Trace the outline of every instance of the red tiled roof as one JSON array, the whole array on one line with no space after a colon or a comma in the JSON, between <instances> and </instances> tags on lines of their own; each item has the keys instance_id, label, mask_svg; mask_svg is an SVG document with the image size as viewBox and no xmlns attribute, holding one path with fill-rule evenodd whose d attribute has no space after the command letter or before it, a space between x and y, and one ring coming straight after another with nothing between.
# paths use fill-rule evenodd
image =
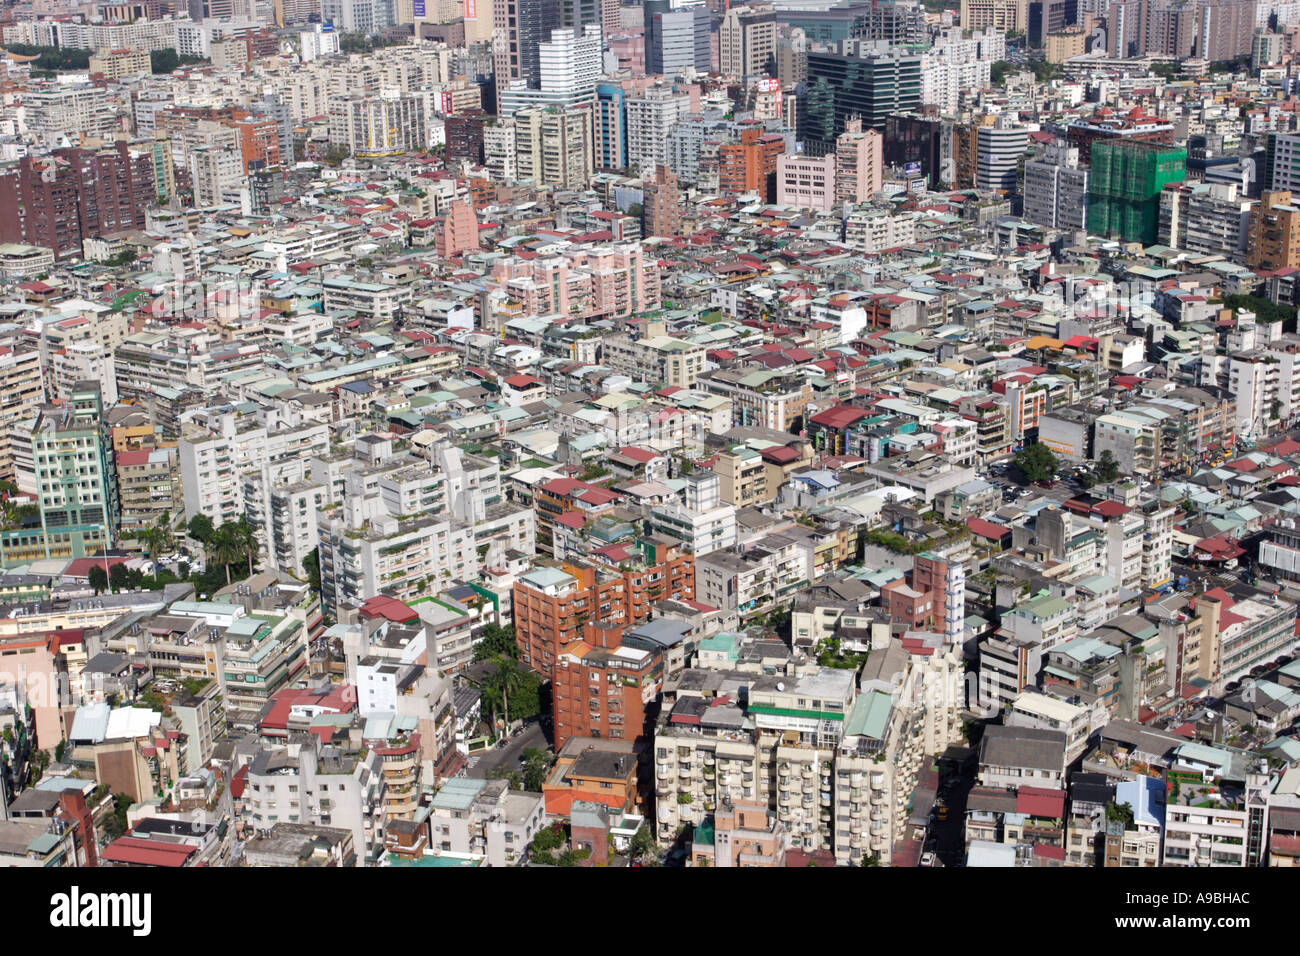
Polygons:
<instances>
[{"instance_id":1,"label":"red tiled roof","mask_svg":"<svg viewBox=\"0 0 1300 956\"><path fill-rule=\"evenodd\" d=\"M368 620L378 618L383 618L396 623L405 623L418 618L418 613L405 603L394 598L383 595L376 595L365 600L359 611L361 617Z\"/></svg>"},{"instance_id":2,"label":"red tiled roof","mask_svg":"<svg viewBox=\"0 0 1300 956\"><path fill-rule=\"evenodd\" d=\"M856 407L839 405L819 413L811 418L811 422L827 428L838 430L847 428L858 421L871 415L869 411Z\"/></svg>"},{"instance_id":3,"label":"red tiled roof","mask_svg":"<svg viewBox=\"0 0 1300 956\"><path fill-rule=\"evenodd\" d=\"M112 842L103 850L101 855L105 860L139 866L157 866L175 868L184 866L191 856L197 853L197 847L180 844L173 844L130 836L123 836Z\"/></svg>"},{"instance_id":4,"label":"red tiled roof","mask_svg":"<svg viewBox=\"0 0 1300 956\"><path fill-rule=\"evenodd\" d=\"M91 567L98 567L102 569L118 564L123 564L131 559L127 556L99 556L97 557L85 557L73 559L64 571L65 576L80 578L88 577Z\"/></svg>"},{"instance_id":5,"label":"red tiled roof","mask_svg":"<svg viewBox=\"0 0 1300 956\"><path fill-rule=\"evenodd\" d=\"M1016 812L1039 818L1060 819L1064 813L1064 791L1037 787L1021 786L1017 792Z\"/></svg>"},{"instance_id":6,"label":"red tiled roof","mask_svg":"<svg viewBox=\"0 0 1300 956\"><path fill-rule=\"evenodd\" d=\"M1011 529L1003 525L975 517L967 519L967 526L974 534L992 541L1001 541L1006 536L1011 534Z\"/></svg>"},{"instance_id":7,"label":"red tiled roof","mask_svg":"<svg viewBox=\"0 0 1300 956\"><path fill-rule=\"evenodd\" d=\"M567 511L555 517L554 523L577 530L582 528L585 524L586 520L585 516L580 512L574 511Z\"/></svg>"}]
</instances>

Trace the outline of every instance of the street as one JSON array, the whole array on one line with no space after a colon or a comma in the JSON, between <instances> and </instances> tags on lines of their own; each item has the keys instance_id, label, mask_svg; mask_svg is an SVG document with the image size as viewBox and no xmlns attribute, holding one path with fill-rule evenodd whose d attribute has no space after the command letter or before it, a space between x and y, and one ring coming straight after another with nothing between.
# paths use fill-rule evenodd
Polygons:
<instances>
[{"instance_id":1,"label":"street","mask_svg":"<svg viewBox=\"0 0 1300 956\"><path fill-rule=\"evenodd\" d=\"M531 746L544 751L549 745L540 722L536 721L527 725L519 736L513 738L506 744L472 757L466 772L466 776L477 779L486 779L491 772L499 768L518 769L523 751Z\"/></svg>"}]
</instances>

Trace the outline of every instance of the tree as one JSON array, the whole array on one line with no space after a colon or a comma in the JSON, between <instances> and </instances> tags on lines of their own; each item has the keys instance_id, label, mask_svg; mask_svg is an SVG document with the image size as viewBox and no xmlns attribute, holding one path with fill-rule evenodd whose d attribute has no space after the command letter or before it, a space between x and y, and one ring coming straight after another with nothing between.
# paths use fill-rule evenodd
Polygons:
<instances>
[{"instance_id":1,"label":"tree","mask_svg":"<svg viewBox=\"0 0 1300 956\"><path fill-rule=\"evenodd\" d=\"M523 771L523 789L532 792L540 792L552 766L553 760L551 755L537 748L530 747L525 749L522 754L525 761Z\"/></svg>"},{"instance_id":2,"label":"tree","mask_svg":"<svg viewBox=\"0 0 1300 956\"><path fill-rule=\"evenodd\" d=\"M101 825L105 835L111 839L115 839L125 834L128 829L127 813L134 802L133 798L127 794L119 793L113 797L113 812L105 817Z\"/></svg>"},{"instance_id":3,"label":"tree","mask_svg":"<svg viewBox=\"0 0 1300 956\"><path fill-rule=\"evenodd\" d=\"M998 86L1002 85L1007 74L1014 69L1014 65L1008 61L1001 60L994 63L991 68L991 82L993 86Z\"/></svg>"},{"instance_id":4,"label":"tree","mask_svg":"<svg viewBox=\"0 0 1300 956\"><path fill-rule=\"evenodd\" d=\"M1103 482L1112 482L1119 476L1120 471L1118 462L1110 450L1104 450L1098 459L1096 469L1097 478Z\"/></svg>"},{"instance_id":5,"label":"tree","mask_svg":"<svg viewBox=\"0 0 1300 956\"><path fill-rule=\"evenodd\" d=\"M555 850L563 846L567 838L563 827L559 822L541 829L535 834L529 849L531 855L545 854L549 856Z\"/></svg>"},{"instance_id":6,"label":"tree","mask_svg":"<svg viewBox=\"0 0 1300 956\"><path fill-rule=\"evenodd\" d=\"M339 165L351 155L350 147L343 145L334 145L332 144L327 151L325 156L325 160L328 165L335 167Z\"/></svg>"},{"instance_id":7,"label":"tree","mask_svg":"<svg viewBox=\"0 0 1300 956\"><path fill-rule=\"evenodd\" d=\"M491 659L497 656L504 656L514 658L518 658L518 647L514 627L501 627L495 624L487 624L480 633L480 638L474 647L473 658L474 662Z\"/></svg>"},{"instance_id":8,"label":"tree","mask_svg":"<svg viewBox=\"0 0 1300 956\"><path fill-rule=\"evenodd\" d=\"M56 763L62 763L66 752L67 741L61 739L55 749L54 759Z\"/></svg>"},{"instance_id":9,"label":"tree","mask_svg":"<svg viewBox=\"0 0 1300 956\"><path fill-rule=\"evenodd\" d=\"M109 579L108 574L101 565L96 564L91 566L88 573L88 583L94 590L97 595L109 589Z\"/></svg>"},{"instance_id":10,"label":"tree","mask_svg":"<svg viewBox=\"0 0 1300 956\"><path fill-rule=\"evenodd\" d=\"M641 860L645 866L652 860L657 863L659 855L658 846L650 829L647 825L643 824L632 838L630 845L630 855L635 860Z\"/></svg>"},{"instance_id":11,"label":"tree","mask_svg":"<svg viewBox=\"0 0 1300 956\"><path fill-rule=\"evenodd\" d=\"M1058 467L1058 461L1055 455L1043 444L1036 442L1027 446L1015 456L1014 463L1025 479L1026 483L1048 480L1055 475Z\"/></svg>"},{"instance_id":12,"label":"tree","mask_svg":"<svg viewBox=\"0 0 1300 956\"><path fill-rule=\"evenodd\" d=\"M319 547L313 549L303 558L303 569L312 588L319 593L321 590L321 575L319 559Z\"/></svg>"},{"instance_id":13,"label":"tree","mask_svg":"<svg viewBox=\"0 0 1300 956\"><path fill-rule=\"evenodd\" d=\"M237 535L235 523L225 522L216 531L207 545L213 561L224 568L227 587L231 582L230 565L244 556L243 546Z\"/></svg>"},{"instance_id":14,"label":"tree","mask_svg":"<svg viewBox=\"0 0 1300 956\"><path fill-rule=\"evenodd\" d=\"M235 524L233 533L235 540L246 555L248 564L248 575L252 577L254 561L260 550L260 543L255 530L245 516L241 516Z\"/></svg>"},{"instance_id":15,"label":"tree","mask_svg":"<svg viewBox=\"0 0 1300 956\"><path fill-rule=\"evenodd\" d=\"M129 571L123 563L119 562L111 566L109 572L109 581L113 590L118 591L124 590L129 587L130 577Z\"/></svg>"},{"instance_id":16,"label":"tree","mask_svg":"<svg viewBox=\"0 0 1300 956\"><path fill-rule=\"evenodd\" d=\"M189 536L202 544L206 544L213 537L215 530L212 520L206 515L198 514L190 519L187 526L187 531Z\"/></svg>"}]
</instances>

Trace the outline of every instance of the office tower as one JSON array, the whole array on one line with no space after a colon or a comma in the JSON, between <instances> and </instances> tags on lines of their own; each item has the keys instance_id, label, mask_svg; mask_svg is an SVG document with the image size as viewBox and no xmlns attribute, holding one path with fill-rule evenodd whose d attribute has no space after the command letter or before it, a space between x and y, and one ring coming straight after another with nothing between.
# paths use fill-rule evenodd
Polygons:
<instances>
[{"instance_id":1,"label":"office tower","mask_svg":"<svg viewBox=\"0 0 1300 956\"><path fill-rule=\"evenodd\" d=\"M845 131L836 140L834 170L835 174L834 197L837 202L859 203L871 199L883 186L883 136L874 130L862 131L860 118L854 117L847 122Z\"/></svg>"},{"instance_id":2,"label":"office tower","mask_svg":"<svg viewBox=\"0 0 1300 956\"><path fill-rule=\"evenodd\" d=\"M563 109L592 106L595 98L595 89L602 72L602 41L599 25L591 24L578 31L570 28L558 28L552 31L549 39L537 44L538 68L537 82L530 85L518 80L505 90L498 90L499 115L512 115L522 109L536 107L555 107Z\"/></svg>"},{"instance_id":3,"label":"office tower","mask_svg":"<svg viewBox=\"0 0 1300 956\"><path fill-rule=\"evenodd\" d=\"M709 73L711 65L710 16L707 7L700 5L673 11L669 0L647 0L645 7L645 41L646 75L673 76L690 68L702 73Z\"/></svg>"},{"instance_id":4,"label":"office tower","mask_svg":"<svg viewBox=\"0 0 1300 956\"><path fill-rule=\"evenodd\" d=\"M914 163L933 185L939 185L943 164L944 126L939 119L909 114L897 114L886 117L886 127L882 138L883 164L888 167L904 168Z\"/></svg>"},{"instance_id":5,"label":"office tower","mask_svg":"<svg viewBox=\"0 0 1300 956\"><path fill-rule=\"evenodd\" d=\"M626 105L626 93L619 85L603 82L596 87L596 168L601 171L615 171L625 169L628 163Z\"/></svg>"},{"instance_id":6,"label":"office tower","mask_svg":"<svg viewBox=\"0 0 1300 956\"><path fill-rule=\"evenodd\" d=\"M1024 127L1014 126L1012 121L1004 114L996 125L979 128L977 135L977 158L976 187L983 190L1001 191L1010 194L1018 191L1018 165L1028 146L1028 132Z\"/></svg>"},{"instance_id":7,"label":"office tower","mask_svg":"<svg viewBox=\"0 0 1300 956\"><path fill-rule=\"evenodd\" d=\"M1157 241L1161 189L1169 183L1184 181L1186 173L1186 151L1154 143L1100 140L1092 144L1089 190L1088 232L1103 236L1112 236L1149 245Z\"/></svg>"},{"instance_id":8,"label":"office tower","mask_svg":"<svg viewBox=\"0 0 1300 956\"><path fill-rule=\"evenodd\" d=\"M960 24L964 30L976 30L990 27L1004 31L1016 30L1027 32L1029 24L1029 0L961 0L959 11Z\"/></svg>"},{"instance_id":9,"label":"office tower","mask_svg":"<svg viewBox=\"0 0 1300 956\"><path fill-rule=\"evenodd\" d=\"M807 152L817 155L832 151L849 118L857 114L862 120L863 127L883 132L888 115L917 110L921 104L921 56L853 39L841 44L842 53L809 50L807 91L801 109L802 137Z\"/></svg>"},{"instance_id":10,"label":"office tower","mask_svg":"<svg viewBox=\"0 0 1300 956\"><path fill-rule=\"evenodd\" d=\"M1027 38L1031 46L1040 48L1045 46L1046 36L1064 28L1067 24L1066 0L1029 0Z\"/></svg>"},{"instance_id":11,"label":"office tower","mask_svg":"<svg viewBox=\"0 0 1300 956\"><path fill-rule=\"evenodd\" d=\"M1025 164L1023 189L1024 202L1023 217L1028 221L1039 225L1066 230L1081 230L1086 228L1088 170L1079 167L1079 149L1055 143L1047 149L1043 159L1030 161Z\"/></svg>"},{"instance_id":12,"label":"office tower","mask_svg":"<svg viewBox=\"0 0 1300 956\"><path fill-rule=\"evenodd\" d=\"M677 177L668 167L661 165L655 167L654 177L643 186L643 234L648 237L654 236L669 237L678 235L681 230Z\"/></svg>"},{"instance_id":13,"label":"office tower","mask_svg":"<svg viewBox=\"0 0 1300 956\"><path fill-rule=\"evenodd\" d=\"M719 31L719 69L720 73L744 77L764 73L775 77L775 60L777 13L770 8L762 9L747 7L738 7L729 10L723 19Z\"/></svg>"},{"instance_id":14,"label":"office tower","mask_svg":"<svg viewBox=\"0 0 1300 956\"><path fill-rule=\"evenodd\" d=\"M514 81L521 81L530 86L537 86L540 77L538 44L549 38L551 30L558 26L560 14L558 0L493 0L494 32L493 36L494 70L498 98Z\"/></svg>"}]
</instances>

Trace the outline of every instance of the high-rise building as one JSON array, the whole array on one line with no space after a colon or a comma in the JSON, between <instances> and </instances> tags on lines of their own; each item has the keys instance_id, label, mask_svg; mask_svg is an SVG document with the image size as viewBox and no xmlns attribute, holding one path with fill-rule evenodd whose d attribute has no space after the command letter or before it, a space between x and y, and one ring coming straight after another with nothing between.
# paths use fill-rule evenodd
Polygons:
<instances>
[{"instance_id":1,"label":"high-rise building","mask_svg":"<svg viewBox=\"0 0 1300 956\"><path fill-rule=\"evenodd\" d=\"M721 145L719 149L719 180L721 191L734 195L757 193L761 202L770 203L776 200L778 160L786 151L786 139L778 134L764 133L759 127L742 130L740 141Z\"/></svg>"},{"instance_id":2,"label":"high-rise building","mask_svg":"<svg viewBox=\"0 0 1300 956\"><path fill-rule=\"evenodd\" d=\"M647 0L644 8L646 21L645 38L646 75L674 76L688 69L703 73L710 71L712 57L710 32L711 18L707 7L700 5L674 10L668 0Z\"/></svg>"},{"instance_id":3,"label":"high-rise building","mask_svg":"<svg viewBox=\"0 0 1300 956\"><path fill-rule=\"evenodd\" d=\"M513 82L521 81L530 86L536 86L540 79L539 44L548 38L552 29L559 25L560 10L558 0L494 0L492 5L494 22L493 40L494 68L499 108L501 95Z\"/></svg>"},{"instance_id":4,"label":"high-rise building","mask_svg":"<svg viewBox=\"0 0 1300 956\"><path fill-rule=\"evenodd\" d=\"M845 131L836 140L834 168L834 198L836 202L858 203L871 199L883 186L883 137L875 129L862 131L860 118L854 117L847 122Z\"/></svg>"},{"instance_id":5,"label":"high-rise building","mask_svg":"<svg viewBox=\"0 0 1300 956\"><path fill-rule=\"evenodd\" d=\"M1186 151L1153 143L1109 140L1099 140L1092 144L1089 189L1088 232L1104 236L1118 236L1124 240L1152 244L1157 241L1161 190L1169 183L1184 181L1186 174Z\"/></svg>"},{"instance_id":6,"label":"high-rise building","mask_svg":"<svg viewBox=\"0 0 1300 956\"><path fill-rule=\"evenodd\" d=\"M964 30L976 30L990 27L1004 31L1018 30L1023 33L1029 30L1029 0L961 0L959 10L960 24Z\"/></svg>"},{"instance_id":7,"label":"high-rise building","mask_svg":"<svg viewBox=\"0 0 1300 956\"><path fill-rule=\"evenodd\" d=\"M584 189L593 174L594 154L593 109L564 110L532 108L516 113L516 151L519 179L532 181L538 185L551 185L566 189Z\"/></svg>"},{"instance_id":8,"label":"high-rise building","mask_svg":"<svg viewBox=\"0 0 1300 956\"><path fill-rule=\"evenodd\" d=\"M977 154L976 189L1000 191L1010 194L1018 192L1018 177L1019 165L1028 145L1028 132L1024 127L1016 126L1007 114L1003 114L997 124L980 128L977 134Z\"/></svg>"},{"instance_id":9,"label":"high-rise building","mask_svg":"<svg viewBox=\"0 0 1300 956\"><path fill-rule=\"evenodd\" d=\"M742 77L760 74L776 75L775 61L777 14L772 8L754 8L743 6L728 10L719 28L719 72Z\"/></svg>"},{"instance_id":10,"label":"high-rise building","mask_svg":"<svg viewBox=\"0 0 1300 956\"><path fill-rule=\"evenodd\" d=\"M1026 162L1024 167L1023 198L1023 216L1027 221L1052 228L1075 230L1085 230L1087 220L1088 170L1079 167L1079 149L1057 144L1049 147L1043 159Z\"/></svg>"},{"instance_id":11,"label":"high-rise building","mask_svg":"<svg viewBox=\"0 0 1300 956\"><path fill-rule=\"evenodd\" d=\"M439 257L450 257L457 256L465 252L475 252L479 250L478 224L473 205L466 201L450 203L445 214L441 218L441 225L435 236L435 247Z\"/></svg>"},{"instance_id":12,"label":"high-rise building","mask_svg":"<svg viewBox=\"0 0 1300 956\"><path fill-rule=\"evenodd\" d=\"M5 396L0 406L0 479L13 481L15 473L12 445L14 425L32 418L43 396L41 357L38 349L19 350L5 345L0 350L0 395Z\"/></svg>"},{"instance_id":13,"label":"high-rise building","mask_svg":"<svg viewBox=\"0 0 1300 956\"><path fill-rule=\"evenodd\" d=\"M1199 16L1196 52L1199 57L1210 62L1230 61L1251 54L1254 31L1256 23L1256 0L1201 0L1196 5Z\"/></svg>"},{"instance_id":14,"label":"high-rise building","mask_svg":"<svg viewBox=\"0 0 1300 956\"><path fill-rule=\"evenodd\" d=\"M589 107L594 102L596 89L602 72L602 42L599 25L590 24L580 29L558 28L552 31L549 39L537 45L538 70L536 82L515 81L507 88L498 92L499 115L510 116L522 109L537 107L568 109Z\"/></svg>"},{"instance_id":15,"label":"high-rise building","mask_svg":"<svg viewBox=\"0 0 1300 956\"><path fill-rule=\"evenodd\" d=\"M647 236L669 237L678 235L681 230L677 178L670 168L659 164L655 168L654 177L643 186L643 234Z\"/></svg>"},{"instance_id":16,"label":"high-rise building","mask_svg":"<svg viewBox=\"0 0 1300 956\"><path fill-rule=\"evenodd\" d=\"M621 86L611 83L601 83L596 88L596 169L602 171L616 171L626 168L628 164L626 103L626 94Z\"/></svg>"},{"instance_id":17,"label":"high-rise building","mask_svg":"<svg viewBox=\"0 0 1300 956\"><path fill-rule=\"evenodd\" d=\"M667 143L669 130L689 113L690 99L688 94L678 92L670 86L659 84L644 91L641 95L628 98L626 102L627 130L627 160L629 169L646 169L667 162Z\"/></svg>"},{"instance_id":18,"label":"high-rise building","mask_svg":"<svg viewBox=\"0 0 1300 956\"><path fill-rule=\"evenodd\" d=\"M445 117L445 160L449 168L466 161L474 165L482 164L484 160L484 130L487 124L487 114L480 108Z\"/></svg>"},{"instance_id":19,"label":"high-rise building","mask_svg":"<svg viewBox=\"0 0 1300 956\"><path fill-rule=\"evenodd\" d=\"M1171 183L1163 189L1160 198L1159 243L1203 255L1219 255L1237 262L1244 261L1247 251L1251 210L1257 204L1239 193L1239 186L1235 183L1204 183L1182 184Z\"/></svg>"},{"instance_id":20,"label":"high-rise building","mask_svg":"<svg viewBox=\"0 0 1300 956\"><path fill-rule=\"evenodd\" d=\"M1259 202L1250 215L1246 263L1249 268L1260 271L1275 271L1279 269L1300 267L1300 208L1293 204L1290 190L1264 190Z\"/></svg>"},{"instance_id":21,"label":"high-rise building","mask_svg":"<svg viewBox=\"0 0 1300 956\"><path fill-rule=\"evenodd\" d=\"M330 99L330 115L329 132L331 145L347 146L352 156L370 158L393 156L424 147L428 139L422 98L416 95L397 95L371 96L359 93Z\"/></svg>"},{"instance_id":22,"label":"high-rise building","mask_svg":"<svg viewBox=\"0 0 1300 956\"><path fill-rule=\"evenodd\" d=\"M889 114L918 110L921 104L921 57L897 48L883 48L878 44L850 40L840 45L842 52L835 53L812 50L808 55L808 81L805 101L801 105L800 120L806 152L816 155L834 151L836 139L851 116L861 116L863 127L883 132Z\"/></svg>"},{"instance_id":23,"label":"high-rise building","mask_svg":"<svg viewBox=\"0 0 1300 956\"><path fill-rule=\"evenodd\" d=\"M886 118L886 126L882 140L884 166L904 168L910 163L915 163L934 187L940 183L940 175L943 170L945 131L944 125L939 119L911 114L892 114Z\"/></svg>"},{"instance_id":24,"label":"high-rise building","mask_svg":"<svg viewBox=\"0 0 1300 956\"><path fill-rule=\"evenodd\" d=\"M34 159L27 155L0 175L0 241L27 243L52 249L57 259L83 255L83 239L145 227L145 211L156 199L152 154L131 150L126 143L120 141L113 146L95 150L59 149L49 156Z\"/></svg>"},{"instance_id":25,"label":"high-rise building","mask_svg":"<svg viewBox=\"0 0 1300 956\"><path fill-rule=\"evenodd\" d=\"M33 456L42 527L47 540L80 533L87 542L96 541L110 547L115 540L120 518L119 497L106 412L98 382L80 382L73 388L69 406L44 406L32 431Z\"/></svg>"},{"instance_id":26,"label":"high-rise building","mask_svg":"<svg viewBox=\"0 0 1300 956\"><path fill-rule=\"evenodd\" d=\"M783 28L776 41L776 75L784 89L792 89L807 79L807 57L809 46L808 38L802 28Z\"/></svg>"},{"instance_id":27,"label":"high-rise building","mask_svg":"<svg viewBox=\"0 0 1300 956\"><path fill-rule=\"evenodd\" d=\"M517 148L514 118L504 118L483 129L484 164L491 174L493 181L507 184L517 179Z\"/></svg>"}]
</instances>

